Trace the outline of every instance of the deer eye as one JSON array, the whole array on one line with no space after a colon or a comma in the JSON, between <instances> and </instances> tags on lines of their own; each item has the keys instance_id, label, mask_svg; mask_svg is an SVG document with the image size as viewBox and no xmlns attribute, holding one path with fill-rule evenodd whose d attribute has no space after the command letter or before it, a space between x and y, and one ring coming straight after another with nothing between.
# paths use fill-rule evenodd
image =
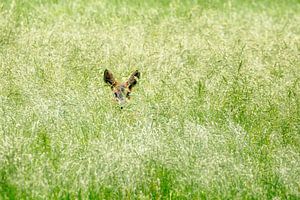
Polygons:
<instances>
[{"instance_id":1,"label":"deer eye","mask_svg":"<svg viewBox=\"0 0 300 200\"><path fill-rule=\"evenodd\" d=\"M115 91L114 95L117 99L117 95L118 96L116 92Z\"/></svg>"}]
</instances>

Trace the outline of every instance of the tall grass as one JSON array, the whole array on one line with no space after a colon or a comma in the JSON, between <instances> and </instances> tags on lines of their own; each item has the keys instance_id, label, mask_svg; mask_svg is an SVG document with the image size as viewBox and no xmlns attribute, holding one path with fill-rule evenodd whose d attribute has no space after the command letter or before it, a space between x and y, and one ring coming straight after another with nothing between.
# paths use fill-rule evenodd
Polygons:
<instances>
[{"instance_id":1,"label":"tall grass","mask_svg":"<svg viewBox=\"0 0 300 200\"><path fill-rule=\"evenodd\" d=\"M154 1L73 1L39 0L31 1L7 1L0 2L0 199L300 199L300 193L300 73L299 52L300 38L300 5L298 1ZM119 79L125 80L133 70L138 69L142 74L140 81L133 91L132 99L122 111L112 99L111 89L103 83L103 72L106 68L112 70Z\"/></svg>"}]
</instances>

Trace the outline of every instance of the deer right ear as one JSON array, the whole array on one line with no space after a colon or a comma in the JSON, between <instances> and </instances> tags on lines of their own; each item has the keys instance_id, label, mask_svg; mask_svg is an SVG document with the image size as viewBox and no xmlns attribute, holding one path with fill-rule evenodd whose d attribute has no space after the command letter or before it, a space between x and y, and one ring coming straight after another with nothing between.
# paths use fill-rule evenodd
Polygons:
<instances>
[{"instance_id":1,"label":"deer right ear","mask_svg":"<svg viewBox=\"0 0 300 200\"><path fill-rule=\"evenodd\" d=\"M113 86L117 83L116 82L113 76L112 72L108 71L110 70L105 69L104 74L104 82L112 86Z\"/></svg>"},{"instance_id":2,"label":"deer right ear","mask_svg":"<svg viewBox=\"0 0 300 200\"><path fill-rule=\"evenodd\" d=\"M128 86L130 90L136 85L138 80L140 77L140 72L137 70L133 72L130 77L128 81L127 82Z\"/></svg>"}]
</instances>

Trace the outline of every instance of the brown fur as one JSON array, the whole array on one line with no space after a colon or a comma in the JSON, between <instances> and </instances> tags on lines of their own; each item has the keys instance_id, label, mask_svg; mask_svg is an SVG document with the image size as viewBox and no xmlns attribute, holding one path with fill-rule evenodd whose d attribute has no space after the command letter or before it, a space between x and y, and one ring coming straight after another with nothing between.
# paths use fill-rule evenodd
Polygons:
<instances>
[{"instance_id":1,"label":"brown fur","mask_svg":"<svg viewBox=\"0 0 300 200\"><path fill-rule=\"evenodd\" d=\"M121 104L125 103L126 101L126 99L130 99L130 93L132 92L132 88L137 84L138 80L140 77L140 73L138 70L134 71L126 82L122 83L118 82L114 77L111 71L105 69L104 74L104 82L111 86L111 88L114 94L116 101L117 101Z\"/></svg>"}]
</instances>

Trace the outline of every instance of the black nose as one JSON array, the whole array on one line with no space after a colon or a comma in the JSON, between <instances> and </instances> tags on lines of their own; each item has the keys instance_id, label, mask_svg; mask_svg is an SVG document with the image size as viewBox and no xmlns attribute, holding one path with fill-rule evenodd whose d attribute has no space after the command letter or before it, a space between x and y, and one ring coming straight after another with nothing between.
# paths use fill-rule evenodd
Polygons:
<instances>
[{"instance_id":1,"label":"black nose","mask_svg":"<svg viewBox=\"0 0 300 200\"><path fill-rule=\"evenodd\" d=\"M119 107L122 109L123 109L123 106Z\"/></svg>"}]
</instances>

